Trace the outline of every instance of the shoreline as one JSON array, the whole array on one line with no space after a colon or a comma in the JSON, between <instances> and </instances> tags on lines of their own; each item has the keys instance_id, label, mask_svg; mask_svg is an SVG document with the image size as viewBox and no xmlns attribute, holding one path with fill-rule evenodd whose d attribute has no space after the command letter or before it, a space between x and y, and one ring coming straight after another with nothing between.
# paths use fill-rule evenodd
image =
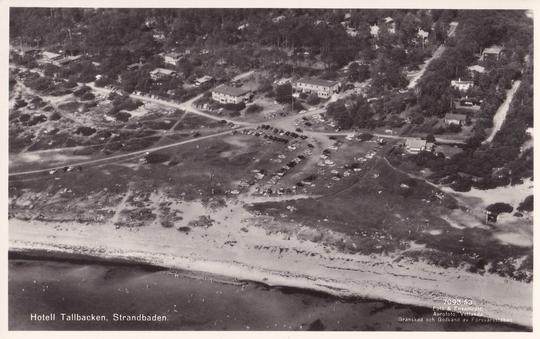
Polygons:
<instances>
[{"instance_id":1,"label":"shoreline","mask_svg":"<svg viewBox=\"0 0 540 339\"><path fill-rule=\"evenodd\" d=\"M532 328L532 284L521 283L493 275L480 275L469 273L462 269L444 269L420 262L396 262L396 257L355 255L334 251L315 243L284 239L282 234L269 234L255 226L251 226L246 239L238 238L241 247L216 246L214 239L227 239L214 228L200 230L189 238L158 226L139 229L116 229L111 224L51 223L10 219L9 250L17 252L39 251L64 256L83 256L124 263L136 263L199 274L203 273L226 278L226 281L249 281L263 284L271 287L282 286L325 293L340 298L355 298L371 300L383 300L393 303L427 308L442 307L446 298L470 298L482 310L481 317L493 319L508 319L502 323ZM277 244L293 249L282 254L272 250ZM271 250L260 250L261 242ZM298 254L299 249L309 252Z\"/></svg>"},{"instance_id":2,"label":"shoreline","mask_svg":"<svg viewBox=\"0 0 540 339\"><path fill-rule=\"evenodd\" d=\"M403 304L383 299L375 299L362 297L351 295L338 295L314 289L297 287L293 287L285 285L271 285L263 282L250 280L241 280L231 277L217 275L213 273L181 270L177 273L175 268L170 268L145 262L136 262L118 258L104 257L88 254L75 253L29 249L23 250L9 250L8 255L8 261L15 260L42 262L52 262L67 263L79 265L98 265L108 267L136 267L145 271L154 272L168 272L187 279L202 280L220 284L239 285L254 284L271 290L275 290L287 294L294 293L305 294L319 297L336 299L342 302L359 304L369 302L380 302L386 305L398 305L407 307L419 313L424 312L428 312L431 308L410 304ZM513 323L494 323L513 328L517 332L528 332L533 331L531 327L524 326ZM488 323L491 319L483 317Z\"/></svg>"}]
</instances>

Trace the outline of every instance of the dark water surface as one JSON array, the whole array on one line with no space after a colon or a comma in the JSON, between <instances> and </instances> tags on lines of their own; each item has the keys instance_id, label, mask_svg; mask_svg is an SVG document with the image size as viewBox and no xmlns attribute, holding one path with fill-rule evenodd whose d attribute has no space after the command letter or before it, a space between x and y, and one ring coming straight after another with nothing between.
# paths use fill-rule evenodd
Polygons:
<instances>
[{"instance_id":1,"label":"dark water surface","mask_svg":"<svg viewBox=\"0 0 540 339\"><path fill-rule=\"evenodd\" d=\"M468 331L527 331L528 329L507 324L494 323L404 322L399 318L426 319L432 317L432 310L381 301L359 299L343 299L321 293L298 289L271 287L256 283L230 281L224 284L220 278L187 272L175 271L159 267L100 261L85 257L65 259L33 254L10 253L9 266L9 330L324 330L347 331L431 330ZM136 315L141 314L162 316L166 321L113 321L113 313L124 315ZM104 316L104 321L62 321L60 313ZM55 320L47 321L32 320L30 315L55 314Z\"/></svg>"}]
</instances>

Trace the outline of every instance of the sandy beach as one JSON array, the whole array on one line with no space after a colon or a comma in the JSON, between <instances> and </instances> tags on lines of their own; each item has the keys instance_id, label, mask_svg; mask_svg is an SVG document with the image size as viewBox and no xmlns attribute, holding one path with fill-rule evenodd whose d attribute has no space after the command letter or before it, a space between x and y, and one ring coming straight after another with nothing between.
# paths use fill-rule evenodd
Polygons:
<instances>
[{"instance_id":1,"label":"sandy beach","mask_svg":"<svg viewBox=\"0 0 540 339\"><path fill-rule=\"evenodd\" d=\"M403 304L442 309L451 307L453 311L467 310L445 303L446 299L469 299L482 316L528 327L532 326L532 285L490 274L478 275L459 269L444 269L423 263L400 259L400 255L363 255L342 253L321 244L302 240L278 231L272 232L257 225L257 219L243 208L240 203L233 203L225 208L205 211L216 221L211 227L195 227L187 234L172 228L165 228L157 224L136 228L117 227L111 224L82 224L74 222L60 222L26 221L11 219L9 223L9 235L10 251L39 250L83 254L113 259L121 259L179 269L204 272L244 280L249 280L271 285L295 287L320 291L339 296L351 296L389 301ZM183 203L185 210L200 216L206 207L197 202Z\"/></svg>"}]
</instances>

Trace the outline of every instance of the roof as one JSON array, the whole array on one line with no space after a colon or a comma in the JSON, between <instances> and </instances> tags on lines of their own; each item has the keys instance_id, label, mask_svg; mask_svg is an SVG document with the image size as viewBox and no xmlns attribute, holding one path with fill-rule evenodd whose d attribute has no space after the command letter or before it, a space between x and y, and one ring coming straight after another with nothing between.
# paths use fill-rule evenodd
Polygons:
<instances>
[{"instance_id":1,"label":"roof","mask_svg":"<svg viewBox=\"0 0 540 339\"><path fill-rule=\"evenodd\" d=\"M379 31L379 27L376 25L372 25L374 26L370 26L370 33L373 37L374 36L378 35Z\"/></svg>"},{"instance_id":2,"label":"roof","mask_svg":"<svg viewBox=\"0 0 540 339\"><path fill-rule=\"evenodd\" d=\"M149 73L154 74L160 73L163 74L170 75L177 72L173 71L175 70L171 70L163 68L157 68L153 70Z\"/></svg>"},{"instance_id":3,"label":"roof","mask_svg":"<svg viewBox=\"0 0 540 339\"><path fill-rule=\"evenodd\" d=\"M197 79L195 80L198 82L205 82L209 81L213 79L213 77L206 75L204 75L204 76Z\"/></svg>"},{"instance_id":4,"label":"roof","mask_svg":"<svg viewBox=\"0 0 540 339\"><path fill-rule=\"evenodd\" d=\"M232 96L241 96L245 94L250 92L248 89L242 88L233 87L225 85L220 85L212 90L212 92L214 92Z\"/></svg>"},{"instance_id":5,"label":"roof","mask_svg":"<svg viewBox=\"0 0 540 339\"><path fill-rule=\"evenodd\" d=\"M502 46L494 45L484 49L483 53L490 54L499 54L503 49L503 47Z\"/></svg>"},{"instance_id":6,"label":"roof","mask_svg":"<svg viewBox=\"0 0 540 339\"><path fill-rule=\"evenodd\" d=\"M467 68L471 71L477 72L479 73L483 73L485 72L485 68L483 66L477 65L472 65L474 66L470 66Z\"/></svg>"},{"instance_id":7,"label":"roof","mask_svg":"<svg viewBox=\"0 0 540 339\"><path fill-rule=\"evenodd\" d=\"M183 53L175 52L172 52L164 54L164 57L178 58L182 57L183 55Z\"/></svg>"},{"instance_id":8,"label":"roof","mask_svg":"<svg viewBox=\"0 0 540 339\"><path fill-rule=\"evenodd\" d=\"M41 54L45 57L49 59L53 59L61 57L61 55L56 53L45 51Z\"/></svg>"},{"instance_id":9,"label":"roof","mask_svg":"<svg viewBox=\"0 0 540 339\"><path fill-rule=\"evenodd\" d=\"M474 81L470 80L464 80L458 79L460 80L452 80L451 83L453 85L463 85L467 84L470 85L474 85Z\"/></svg>"},{"instance_id":10,"label":"roof","mask_svg":"<svg viewBox=\"0 0 540 339\"><path fill-rule=\"evenodd\" d=\"M419 149L425 147L427 143L426 140L418 139L406 139L406 144L405 142L406 147L411 148Z\"/></svg>"},{"instance_id":11,"label":"roof","mask_svg":"<svg viewBox=\"0 0 540 339\"><path fill-rule=\"evenodd\" d=\"M310 84L318 86L332 87L340 83L336 81L331 81L317 78L305 77L298 80L297 83L301 83Z\"/></svg>"},{"instance_id":12,"label":"roof","mask_svg":"<svg viewBox=\"0 0 540 339\"><path fill-rule=\"evenodd\" d=\"M468 118L467 117L465 114L460 114L448 113L445 115L445 119L449 120L453 120L464 121Z\"/></svg>"},{"instance_id":13,"label":"roof","mask_svg":"<svg viewBox=\"0 0 540 339\"><path fill-rule=\"evenodd\" d=\"M428 31L424 31L424 30L420 28L417 33L418 36L423 38L426 39L428 38L429 34L429 32Z\"/></svg>"},{"instance_id":14,"label":"roof","mask_svg":"<svg viewBox=\"0 0 540 339\"><path fill-rule=\"evenodd\" d=\"M70 56L59 59L56 61L60 64L66 64L72 61L75 61L81 58L80 54L79 56Z\"/></svg>"}]
</instances>

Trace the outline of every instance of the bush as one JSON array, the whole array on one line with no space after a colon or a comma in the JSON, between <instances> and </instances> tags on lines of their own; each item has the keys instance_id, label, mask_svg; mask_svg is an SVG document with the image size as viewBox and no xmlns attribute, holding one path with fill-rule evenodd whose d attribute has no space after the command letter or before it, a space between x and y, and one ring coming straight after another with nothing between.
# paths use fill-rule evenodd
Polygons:
<instances>
[{"instance_id":1,"label":"bush","mask_svg":"<svg viewBox=\"0 0 540 339\"><path fill-rule=\"evenodd\" d=\"M320 99L316 94L312 93L307 98L306 102L310 105L316 105L320 103Z\"/></svg>"},{"instance_id":2,"label":"bush","mask_svg":"<svg viewBox=\"0 0 540 339\"><path fill-rule=\"evenodd\" d=\"M162 163L168 161L170 158L170 156L166 154L158 153L151 153L147 155L146 154L145 160L146 158L146 162L151 164L158 163Z\"/></svg>"},{"instance_id":3,"label":"bush","mask_svg":"<svg viewBox=\"0 0 540 339\"><path fill-rule=\"evenodd\" d=\"M191 228L187 226L182 226L184 227L180 227L179 226L178 231L186 233L189 233L191 230Z\"/></svg>"},{"instance_id":4,"label":"bush","mask_svg":"<svg viewBox=\"0 0 540 339\"><path fill-rule=\"evenodd\" d=\"M140 101L131 99L129 96L125 96L115 95L117 96L113 96L112 101L113 108L112 108L110 114L114 114L120 111L129 111L137 109L140 106L144 104Z\"/></svg>"},{"instance_id":5,"label":"bush","mask_svg":"<svg viewBox=\"0 0 540 339\"><path fill-rule=\"evenodd\" d=\"M56 111L52 113L49 118L51 121L55 121L60 120L62 116L57 112Z\"/></svg>"},{"instance_id":6,"label":"bush","mask_svg":"<svg viewBox=\"0 0 540 339\"><path fill-rule=\"evenodd\" d=\"M260 105L254 104L247 106L246 111L247 114L250 114L257 113L263 110L263 109Z\"/></svg>"},{"instance_id":7,"label":"bush","mask_svg":"<svg viewBox=\"0 0 540 339\"><path fill-rule=\"evenodd\" d=\"M131 116L131 114L127 112L118 112L115 116L116 120L118 121L127 122Z\"/></svg>"},{"instance_id":8,"label":"bush","mask_svg":"<svg viewBox=\"0 0 540 339\"><path fill-rule=\"evenodd\" d=\"M292 109L295 111L301 111L305 109L305 107L300 103L301 102L295 101L292 106Z\"/></svg>"},{"instance_id":9,"label":"bush","mask_svg":"<svg viewBox=\"0 0 540 339\"><path fill-rule=\"evenodd\" d=\"M86 101L92 100L95 99L95 95L93 93L89 92L86 93L81 96L81 100Z\"/></svg>"},{"instance_id":10,"label":"bush","mask_svg":"<svg viewBox=\"0 0 540 339\"><path fill-rule=\"evenodd\" d=\"M466 192L470 191L472 184L472 180L469 178L467 178L459 176L450 186L452 189L458 192Z\"/></svg>"},{"instance_id":11,"label":"bush","mask_svg":"<svg viewBox=\"0 0 540 339\"><path fill-rule=\"evenodd\" d=\"M64 89L60 88L55 90L54 90L49 93L49 95L54 96L63 96L69 94L70 94L73 92L69 89Z\"/></svg>"},{"instance_id":12,"label":"bush","mask_svg":"<svg viewBox=\"0 0 540 339\"><path fill-rule=\"evenodd\" d=\"M424 123L424 119L425 120L423 116L419 115L420 116L416 116L412 118L411 123L416 125L420 125Z\"/></svg>"},{"instance_id":13,"label":"bush","mask_svg":"<svg viewBox=\"0 0 540 339\"><path fill-rule=\"evenodd\" d=\"M360 140L363 141L367 141L372 139L373 137L373 135L369 133L363 133L358 136L359 141Z\"/></svg>"},{"instance_id":14,"label":"bush","mask_svg":"<svg viewBox=\"0 0 540 339\"><path fill-rule=\"evenodd\" d=\"M79 103L78 103L75 101L69 101L71 102L66 102L59 105L58 104L58 108L59 108L66 111L74 112L79 109Z\"/></svg>"},{"instance_id":15,"label":"bush","mask_svg":"<svg viewBox=\"0 0 540 339\"><path fill-rule=\"evenodd\" d=\"M47 121L47 117L43 115L33 116L30 120L27 125L30 126L34 125Z\"/></svg>"},{"instance_id":16,"label":"bush","mask_svg":"<svg viewBox=\"0 0 540 339\"><path fill-rule=\"evenodd\" d=\"M16 109L24 107L28 105L28 104L25 100L19 99L15 101L14 109Z\"/></svg>"},{"instance_id":17,"label":"bush","mask_svg":"<svg viewBox=\"0 0 540 339\"><path fill-rule=\"evenodd\" d=\"M503 213L509 213L513 212L513 207L510 205L506 203L498 202L487 206L486 210L496 215Z\"/></svg>"},{"instance_id":18,"label":"bush","mask_svg":"<svg viewBox=\"0 0 540 339\"><path fill-rule=\"evenodd\" d=\"M78 89L74 91L73 90L73 94L77 97L81 97L85 94L89 92L92 89L88 86L84 85Z\"/></svg>"},{"instance_id":19,"label":"bush","mask_svg":"<svg viewBox=\"0 0 540 339\"><path fill-rule=\"evenodd\" d=\"M101 78L95 81L95 85L99 87L103 87L112 83L112 81L107 77L101 77Z\"/></svg>"},{"instance_id":20,"label":"bush","mask_svg":"<svg viewBox=\"0 0 540 339\"><path fill-rule=\"evenodd\" d=\"M30 120L30 115L28 114L21 114L19 117L19 121L22 122L26 122Z\"/></svg>"},{"instance_id":21,"label":"bush","mask_svg":"<svg viewBox=\"0 0 540 339\"><path fill-rule=\"evenodd\" d=\"M447 127L447 131L451 133L457 133L461 132L462 128L461 125L457 124L451 124Z\"/></svg>"},{"instance_id":22,"label":"bush","mask_svg":"<svg viewBox=\"0 0 540 339\"><path fill-rule=\"evenodd\" d=\"M533 195L530 195L526 197L523 202L520 203L517 209L519 211L526 211L530 212L533 211L534 204L533 199Z\"/></svg>"},{"instance_id":23,"label":"bush","mask_svg":"<svg viewBox=\"0 0 540 339\"><path fill-rule=\"evenodd\" d=\"M224 108L231 111L236 111L238 112L244 109L247 106L242 102L238 104L229 103L223 105L223 109Z\"/></svg>"},{"instance_id":24,"label":"bush","mask_svg":"<svg viewBox=\"0 0 540 339\"><path fill-rule=\"evenodd\" d=\"M91 127L83 126L80 127L79 126L75 132L77 134L81 134L85 136L89 136L95 133L96 131L96 129Z\"/></svg>"}]
</instances>

